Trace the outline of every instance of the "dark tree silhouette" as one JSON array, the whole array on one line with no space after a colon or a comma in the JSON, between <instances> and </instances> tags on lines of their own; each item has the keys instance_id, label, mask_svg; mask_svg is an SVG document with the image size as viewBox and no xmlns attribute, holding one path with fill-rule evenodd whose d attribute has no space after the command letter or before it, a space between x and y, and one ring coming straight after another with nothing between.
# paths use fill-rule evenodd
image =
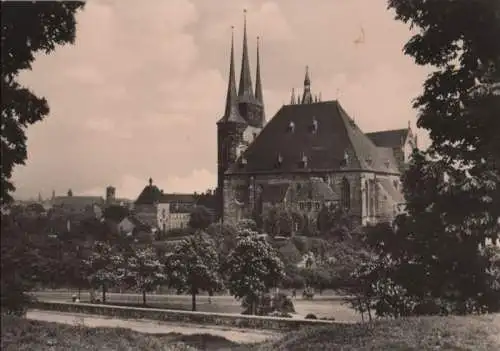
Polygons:
<instances>
[{"instance_id":1,"label":"dark tree silhouette","mask_svg":"<svg viewBox=\"0 0 500 351\"><path fill-rule=\"evenodd\" d=\"M76 31L75 13L84 6L84 2L73 1L69 2L41 1L23 2L1 1L2 24L1 47L2 63L2 93L1 152L2 156L1 175L1 191L0 195L2 203L10 202L12 198L10 194L16 189L10 180L15 165L24 164L27 157L25 127L43 119L49 112L49 107L46 100L35 95L28 89L20 85L17 80L19 72L31 68L35 53L42 52L47 54L55 50L56 46L74 42Z\"/></svg>"}]
</instances>

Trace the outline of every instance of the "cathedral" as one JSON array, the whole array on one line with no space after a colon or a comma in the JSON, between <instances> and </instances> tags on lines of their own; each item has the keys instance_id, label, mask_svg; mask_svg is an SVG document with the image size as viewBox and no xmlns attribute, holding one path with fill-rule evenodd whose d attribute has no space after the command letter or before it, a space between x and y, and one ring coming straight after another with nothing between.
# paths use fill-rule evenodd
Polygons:
<instances>
[{"instance_id":1,"label":"cathedral","mask_svg":"<svg viewBox=\"0 0 500 351\"><path fill-rule=\"evenodd\" d=\"M343 208L354 220L363 225L391 220L401 211L404 204L400 180L400 175L418 141L408 124L407 128L369 133L364 133L337 100L323 101L319 95L312 95L309 70L306 66L302 96L295 96L293 89L289 105L284 105L266 124L258 42L257 40L255 90L253 86L248 54L246 19L244 26L241 68L238 88L236 84L234 58L234 38L231 39L228 86L224 114L217 123L218 173L217 189L221 219L226 223L235 223L244 218L260 218L272 206L279 206L313 222L322 207L334 204ZM293 226L298 229L298 222Z\"/></svg>"}]
</instances>

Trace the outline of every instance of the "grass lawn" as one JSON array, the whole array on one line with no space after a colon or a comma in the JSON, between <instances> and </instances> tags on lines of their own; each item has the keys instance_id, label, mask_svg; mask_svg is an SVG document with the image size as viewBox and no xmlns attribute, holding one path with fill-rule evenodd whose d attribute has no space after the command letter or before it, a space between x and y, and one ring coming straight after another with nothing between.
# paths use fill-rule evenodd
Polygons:
<instances>
[{"instance_id":1,"label":"grass lawn","mask_svg":"<svg viewBox=\"0 0 500 351\"><path fill-rule=\"evenodd\" d=\"M164 350L201 350L235 350L239 351L310 350L413 350L417 351L434 350L454 350L499 351L500 318L497 314L495 323L492 316L482 317L433 317L402 319L395 321L384 321L368 324L337 325L330 327L309 328L288 334L279 341L265 343L258 345L238 345L223 338L203 334L184 336L177 334L155 335L147 335L125 329L111 328L91 328L35 321L12 317L2 317L2 333L1 342L2 350L62 350Z\"/></svg>"}]
</instances>

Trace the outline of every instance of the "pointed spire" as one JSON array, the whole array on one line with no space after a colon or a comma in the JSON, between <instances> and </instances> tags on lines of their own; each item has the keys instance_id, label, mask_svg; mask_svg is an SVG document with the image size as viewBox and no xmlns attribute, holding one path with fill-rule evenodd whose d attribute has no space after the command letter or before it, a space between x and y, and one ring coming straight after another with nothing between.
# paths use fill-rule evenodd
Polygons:
<instances>
[{"instance_id":1,"label":"pointed spire","mask_svg":"<svg viewBox=\"0 0 500 351\"><path fill-rule=\"evenodd\" d=\"M263 103L262 82L261 84L260 62L260 37L257 37L257 50L256 77L255 96L258 102Z\"/></svg>"},{"instance_id":2,"label":"pointed spire","mask_svg":"<svg viewBox=\"0 0 500 351\"><path fill-rule=\"evenodd\" d=\"M292 88L291 97L291 105L294 105L296 102L295 97L295 93L294 88Z\"/></svg>"},{"instance_id":3,"label":"pointed spire","mask_svg":"<svg viewBox=\"0 0 500 351\"><path fill-rule=\"evenodd\" d=\"M322 96L320 91L319 93L319 97L318 98L320 103L322 100Z\"/></svg>"},{"instance_id":4,"label":"pointed spire","mask_svg":"<svg viewBox=\"0 0 500 351\"><path fill-rule=\"evenodd\" d=\"M265 115L264 104L262 88L261 76L260 63L260 37L257 37L257 51L256 76L255 97L257 100L262 106L261 116L261 120L262 126L265 122Z\"/></svg>"},{"instance_id":5,"label":"pointed spire","mask_svg":"<svg viewBox=\"0 0 500 351\"><path fill-rule=\"evenodd\" d=\"M308 66L306 66L306 70L304 82L304 86L310 86L310 83L309 70Z\"/></svg>"},{"instance_id":6,"label":"pointed spire","mask_svg":"<svg viewBox=\"0 0 500 351\"><path fill-rule=\"evenodd\" d=\"M247 40L246 9L244 11L244 26L243 41L242 60L240 78L239 88L238 95L240 97L247 97L252 100L254 97L252 85L249 60Z\"/></svg>"},{"instance_id":7,"label":"pointed spire","mask_svg":"<svg viewBox=\"0 0 500 351\"><path fill-rule=\"evenodd\" d=\"M244 122L244 121L239 112L237 104L237 97L236 84L234 64L234 28L232 25L231 30L231 40L230 63L229 71L228 86L226 100L225 112L223 117L221 121L226 122Z\"/></svg>"},{"instance_id":8,"label":"pointed spire","mask_svg":"<svg viewBox=\"0 0 500 351\"><path fill-rule=\"evenodd\" d=\"M310 89L310 81L309 70L308 66L306 66L306 70L304 82L304 90L302 100L302 104L306 104L313 103L313 98Z\"/></svg>"}]
</instances>

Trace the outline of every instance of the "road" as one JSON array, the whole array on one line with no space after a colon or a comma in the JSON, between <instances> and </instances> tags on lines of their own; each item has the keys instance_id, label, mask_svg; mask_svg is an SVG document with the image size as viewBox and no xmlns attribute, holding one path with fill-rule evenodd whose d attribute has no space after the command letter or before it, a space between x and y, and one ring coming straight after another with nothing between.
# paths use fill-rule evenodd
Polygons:
<instances>
[{"instance_id":1,"label":"road","mask_svg":"<svg viewBox=\"0 0 500 351\"><path fill-rule=\"evenodd\" d=\"M304 317L308 314L313 313L319 318L335 318L336 321L349 323L361 321L360 315L346 305L339 296L322 296L311 300L305 300L300 297L293 300L294 306L298 316ZM231 296L213 296L210 304L207 295L197 297L197 310L205 312L224 313L242 313L241 303ZM151 294L147 296L147 304L159 308L190 310L191 306L191 297L187 295L159 295ZM71 297L75 292L63 291L41 291L35 293L35 296L42 301L71 301ZM142 304L142 294L127 294L107 293L107 303L119 303ZM89 296L88 292L81 292L81 302L89 302Z\"/></svg>"},{"instance_id":2,"label":"road","mask_svg":"<svg viewBox=\"0 0 500 351\"><path fill-rule=\"evenodd\" d=\"M104 318L97 316L83 314L33 310L29 310L27 314L26 318L33 320L52 322L90 327L99 327L122 328L130 329L138 332L152 334L158 334L177 333L185 335L200 334L208 334L216 336L220 336L237 343L256 343L279 338L281 334L276 332L248 330L244 329L230 330L227 328L220 328L213 326L207 327L198 325L180 324L172 324L163 322L146 320L123 320L111 318Z\"/></svg>"}]
</instances>

